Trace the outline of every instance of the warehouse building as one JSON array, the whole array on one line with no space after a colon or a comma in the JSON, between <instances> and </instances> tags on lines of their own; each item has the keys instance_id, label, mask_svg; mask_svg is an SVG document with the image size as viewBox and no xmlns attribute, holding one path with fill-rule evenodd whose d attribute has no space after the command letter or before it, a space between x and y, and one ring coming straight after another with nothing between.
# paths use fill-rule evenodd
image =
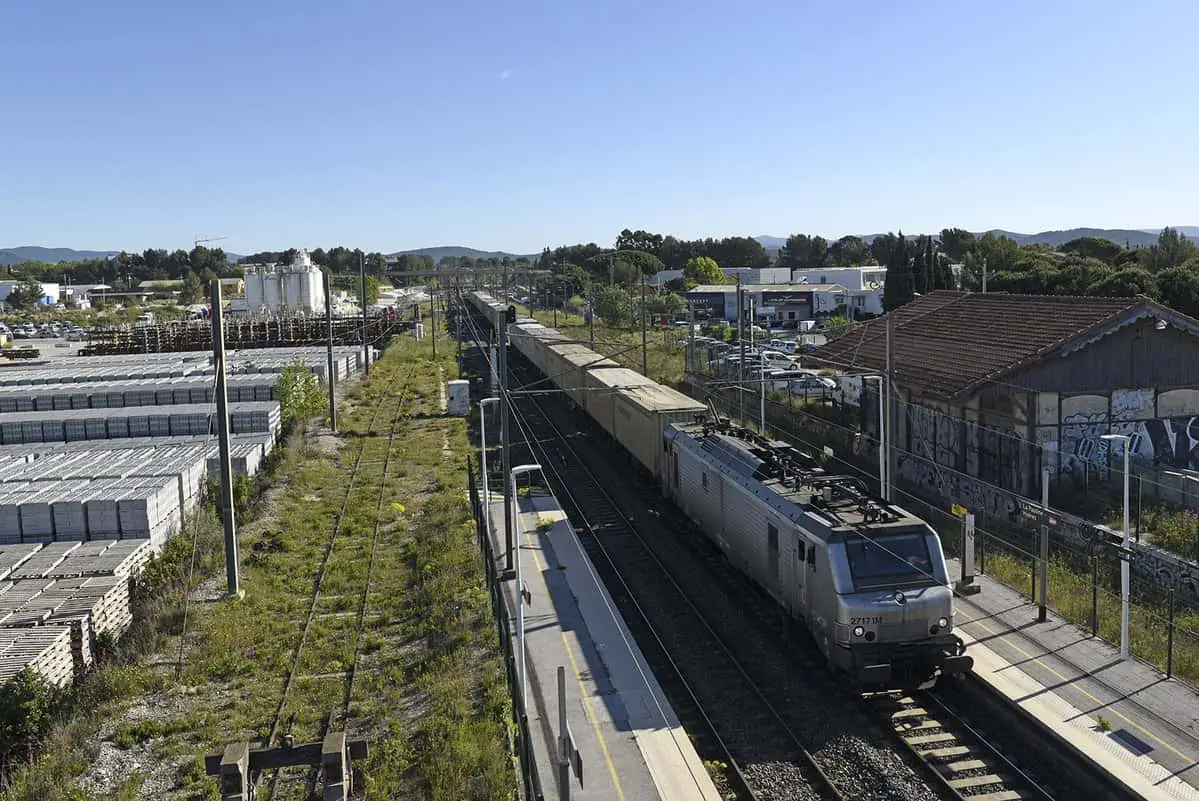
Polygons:
<instances>
[{"instance_id":1,"label":"warehouse building","mask_svg":"<svg viewBox=\"0 0 1199 801\"><path fill-rule=\"evenodd\" d=\"M1011 496L990 491L989 484L1026 496L1038 497L1042 467L1054 475L1106 477L1112 467L1119 469L1121 453L1110 453L1103 433L1129 434L1134 470L1143 473L1199 468L1199 322L1145 298L1108 298L979 294L942 290L916 299L894 313L893 362L898 404L894 441L901 452L896 477L973 508L1002 513ZM812 354L826 364L857 373L880 373L886 370L886 318L868 322ZM871 433L877 429L877 396L868 392L863 406L864 424Z\"/></svg>"},{"instance_id":2,"label":"warehouse building","mask_svg":"<svg viewBox=\"0 0 1199 801\"><path fill-rule=\"evenodd\" d=\"M785 284L742 284L740 288L744 294L745 310L748 316L749 303L753 303L755 320L759 322L783 323L813 319L819 314L833 312L840 298L844 303L845 288L835 284L815 284L797 285ZM717 285L699 285L683 294L699 318L721 319L732 321L737 318L737 284L721 284Z\"/></svg>"}]
</instances>

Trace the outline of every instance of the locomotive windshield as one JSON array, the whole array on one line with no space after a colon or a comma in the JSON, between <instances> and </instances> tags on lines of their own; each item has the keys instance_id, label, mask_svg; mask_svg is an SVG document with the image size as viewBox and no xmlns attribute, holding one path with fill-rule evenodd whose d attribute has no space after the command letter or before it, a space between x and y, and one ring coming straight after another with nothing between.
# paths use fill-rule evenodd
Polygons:
<instances>
[{"instance_id":1,"label":"locomotive windshield","mask_svg":"<svg viewBox=\"0 0 1199 801\"><path fill-rule=\"evenodd\" d=\"M932 562L929 554L924 531L878 536L867 538L860 535L847 538L844 546L855 588L860 589L901 584L921 584L935 581Z\"/></svg>"}]
</instances>

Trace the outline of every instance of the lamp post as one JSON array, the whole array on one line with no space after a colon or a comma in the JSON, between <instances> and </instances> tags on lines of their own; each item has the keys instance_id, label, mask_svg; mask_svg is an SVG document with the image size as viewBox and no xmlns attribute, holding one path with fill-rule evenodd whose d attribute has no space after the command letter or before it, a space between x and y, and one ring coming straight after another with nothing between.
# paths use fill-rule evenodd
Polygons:
<instances>
[{"instance_id":1,"label":"lamp post","mask_svg":"<svg viewBox=\"0 0 1199 801\"><path fill-rule=\"evenodd\" d=\"M880 497L887 498L886 485L886 433L885 429L886 417L883 396L884 377L880 375L865 375L861 377L863 381L874 380L878 382L879 413L878 460L878 465L880 486L879 491Z\"/></svg>"},{"instance_id":2,"label":"lamp post","mask_svg":"<svg viewBox=\"0 0 1199 801\"><path fill-rule=\"evenodd\" d=\"M524 594L519 544L519 515L517 499L517 477L522 474L541 470L540 464L527 464L512 468L510 475L510 485L513 501L512 526L514 533L513 545L516 576L517 614L518 679L522 713L526 710L526 684L525 639L523 614Z\"/></svg>"},{"instance_id":3,"label":"lamp post","mask_svg":"<svg viewBox=\"0 0 1199 801\"><path fill-rule=\"evenodd\" d=\"M487 406L499 402L499 397L489 397L481 400L479 404L480 414L481 449L481 461L483 485L484 522L486 534L490 537L491 533L490 514L490 499L488 483L487 452L486 427L485 423Z\"/></svg>"},{"instance_id":4,"label":"lamp post","mask_svg":"<svg viewBox=\"0 0 1199 801\"><path fill-rule=\"evenodd\" d=\"M1123 505L1121 571L1121 637L1120 650L1122 659L1129 659L1130 580L1130 565L1129 561L1130 535L1129 515L1130 505L1129 501L1130 491L1130 436L1122 434L1107 434L1101 436L1102 441L1123 441Z\"/></svg>"}]
</instances>

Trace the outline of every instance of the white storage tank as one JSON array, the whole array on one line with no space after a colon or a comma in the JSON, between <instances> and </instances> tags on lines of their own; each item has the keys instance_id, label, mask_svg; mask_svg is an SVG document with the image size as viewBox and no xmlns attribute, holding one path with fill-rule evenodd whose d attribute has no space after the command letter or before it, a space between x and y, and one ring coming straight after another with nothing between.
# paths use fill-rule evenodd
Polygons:
<instances>
[{"instance_id":1,"label":"white storage tank","mask_svg":"<svg viewBox=\"0 0 1199 801\"><path fill-rule=\"evenodd\" d=\"M264 291L264 299L263 304L268 310L273 311L279 310L281 303L281 298L280 275L273 270L270 270L263 275Z\"/></svg>"},{"instance_id":2,"label":"white storage tank","mask_svg":"<svg viewBox=\"0 0 1199 801\"><path fill-rule=\"evenodd\" d=\"M470 403L469 386L469 380L454 380L447 383L447 412L450 416L463 417L468 416Z\"/></svg>"}]
</instances>

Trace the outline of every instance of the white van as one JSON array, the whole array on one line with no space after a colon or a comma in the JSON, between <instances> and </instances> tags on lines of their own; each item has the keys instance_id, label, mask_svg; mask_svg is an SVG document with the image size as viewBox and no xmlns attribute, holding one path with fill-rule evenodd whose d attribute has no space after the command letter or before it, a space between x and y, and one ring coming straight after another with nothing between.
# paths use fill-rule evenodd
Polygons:
<instances>
[{"instance_id":1,"label":"white van","mask_svg":"<svg viewBox=\"0 0 1199 801\"><path fill-rule=\"evenodd\" d=\"M134 322L135 327L146 327L154 324L154 315L149 311L138 316Z\"/></svg>"}]
</instances>

